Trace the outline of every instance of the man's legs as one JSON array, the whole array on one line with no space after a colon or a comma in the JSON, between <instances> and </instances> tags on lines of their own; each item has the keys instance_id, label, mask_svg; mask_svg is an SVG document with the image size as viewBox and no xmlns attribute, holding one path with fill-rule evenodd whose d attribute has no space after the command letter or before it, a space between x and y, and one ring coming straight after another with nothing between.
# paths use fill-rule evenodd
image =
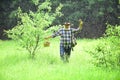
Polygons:
<instances>
[{"instance_id":1,"label":"man's legs","mask_svg":"<svg viewBox=\"0 0 120 80\"><path fill-rule=\"evenodd\" d=\"M71 47L66 48L62 46L60 46L60 54L61 60L68 62L70 61L68 60L70 56L71 52Z\"/></svg>"},{"instance_id":2,"label":"man's legs","mask_svg":"<svg viewBox=\"0 0 120 80\"><path fill-rule=\"evenodd\" d=\"M60 56L62 61L64 61L64 54L65 50L63 46L60 46Z\"/></svg>"},{"instance_id":3,"label":"man's legs","mask_svg":"<svg viewBox=\"0 0 120 80\"><path fill-rule=\"evenodd\" d=\"M67 48L65 48L65 54L66 62L69 62L69 60L71 53L71 48L69 47Z\"/></svg>"}]
</instances>

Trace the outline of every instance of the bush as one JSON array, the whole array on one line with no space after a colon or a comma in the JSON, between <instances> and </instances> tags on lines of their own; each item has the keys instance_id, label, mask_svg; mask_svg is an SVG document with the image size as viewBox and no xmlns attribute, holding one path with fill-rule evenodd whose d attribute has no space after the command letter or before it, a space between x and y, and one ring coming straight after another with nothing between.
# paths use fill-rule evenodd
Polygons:
<instances>
[{"instance_id":1,"label":"bush","mask_svg":"<svg viewBox=\"0 0 120 80\"><path fill-rule=\"evenodd\" d=\"M120 37L120 26L118 25L113 26L109 24L107 24L107 28L105 36L110 36L114 37L112 36L116 37Z\"/></svg>"},{"instance_id":2,"label":"bush","mask_svg":"<svg viewBox=\"0 0 120 80\"><path fill-rule=\"evenodd\" d=\"M90 51L89 52L93 57L93 63L97 66L112 67L120 67L120 45L119 47L120 43L120 26L113 26L108 24L106 31L105 37L103 37L100 39L99 40L97 45L96 43L96 47L95 45L94 49L88 50L86 51Z\"/></svg>"},{"instance_id":3,"label":"bush","mask_svg":"<svg viewBox=\"0 0 120 80\"><path fill-rule=\"evenodd\" d=\"M39 5L40 4L35 3L38 7L37 11L35 12L29 11L29 13L23 13L21 9L19 7L18 10L17 14L20 20L19 20L17 25L12 29L7 31L5 31L8 35L8 37L18 41L19 44L24 48L26 48L30 54L30 56L34 57L35 55L36 50L39 49L40 45L40 42L44 39L44 35L47 34L44 30L45 27L49 27L58 15L60 17L62 15L60 11L62 7L61 3L56 9L54 13L51 10L51 3L48 1L46 1Z\"/></svg>"}]
</instances>

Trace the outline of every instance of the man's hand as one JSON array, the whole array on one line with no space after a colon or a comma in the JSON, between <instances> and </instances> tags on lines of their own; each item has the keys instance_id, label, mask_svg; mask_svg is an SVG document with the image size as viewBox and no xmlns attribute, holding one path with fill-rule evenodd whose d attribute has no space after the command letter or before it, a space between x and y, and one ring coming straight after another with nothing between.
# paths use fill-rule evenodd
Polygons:
<instances>
[{"instance_id":1,"label":"man's hand","mask_svg":"<svg viewBox=\"0 0 120 80\"><path fill-rule=\"evenodd\" d=\"M80 24L78 25L83 26L83 22L80 18L79 23Z\"/></svg>"},{"instance_id":2,"label":"man's hand","mask_svg":"<svg viewBox=\"0 0 120 80\"><path fill-rule=\"evenodd\" d=\"M83 26L83 21L80 19L79 22L79 26L81 30Z\"/></svg>"},{"instance_id":3,"label":"man's hand","mask_svg":"<svg viewBox=\"0 0 120 80\"><path fill-rule=\"evenodd\" d=\"M49 38L47 37L43 38L47 40Z\"/></svg>"},{"instance_id":4,"label":"man's hand","mask_svg":"<svg viewBox=\"0 0 120 80\"><path fill-rule=\"evenodd\" d=\"M52 38L52 36L48 36L48 37L43 38L46 39L46 40L50 38Z\"/></svg>"}]
</instances>

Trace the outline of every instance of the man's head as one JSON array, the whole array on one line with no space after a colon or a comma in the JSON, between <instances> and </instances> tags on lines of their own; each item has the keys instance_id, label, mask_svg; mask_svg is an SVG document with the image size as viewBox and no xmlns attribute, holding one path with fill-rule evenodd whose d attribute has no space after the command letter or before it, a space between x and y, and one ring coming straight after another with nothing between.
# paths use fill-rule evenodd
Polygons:
<instances>
[{"instance_id":1,"label":"man's head","mask_svg":"<svg viewBox=\"0 0 120 80\"><path fill-rule=\"evenodd\" d=\"M70 27L70 23L69 22L65 22L64 24L65 28L69 28Z\"/></svg>"}]
</instances>

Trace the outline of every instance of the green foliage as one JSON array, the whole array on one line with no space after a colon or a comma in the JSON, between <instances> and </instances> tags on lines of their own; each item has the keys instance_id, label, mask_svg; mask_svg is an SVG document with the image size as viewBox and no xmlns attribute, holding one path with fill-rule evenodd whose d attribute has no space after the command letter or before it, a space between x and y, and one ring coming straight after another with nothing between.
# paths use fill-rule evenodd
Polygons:
<instances>
[{"instance_id":1,"label":"green foliage","mask_svg":"<svg viewBox=\"0 0 120 80\"><path fill-rule=\"evenodd\" d=\"M116 37L120 37L120 26L119 25L113 26L109 24L107 24L107 28L105 36L110 36L114 37L112 36Z\"/></svg>"},{"instance_id":2,"label":"green foliage","mask_svg":"<svg viewBox=\"0 0 120 80\"><path fill-rule=\"evenodd\" d=\"M52 12L56 11L54 10L61 2L63 5L63 7L61 11L64 15L64 16L60 18L58 17L54 20L53 24L59 24L63 23L67 21L71 22L76 28L78 25L78 21L80 18L84 21L85 25L84 29L81 34L82 35L77 35L80 37L85 37L94 38L102 36L103 32L104 33L106 25L105 27L106 20L107 21L113 25L115 24L119 24L120 22L119 18L118 20L119 11L118 11L120 7L118 4L120 3L116 0L46 0L47 1L51 1L51 3L44 3L47 4L43 6L44 7L48 5L48 4L51 5L51 8L48 9L53 11ZM2 8L0 16L0 22L1 26L0 33L1 31L1 36L3 35L4 38L3 31L4 29L8 29L6 30L13 28L17 23L17 21L18 17L16 16L15 15L17 9L20 5L21 10L24 12L29 13L30 10L34 12L36 12L38 8L38 6L44 2L45 0L9 0L5 0L0 3L0 7ZM52 2L52 6L51 4ZM41 7L42 9L42 5ZM90 33L92 34L89 34Z\"/></svg>"},{"instance_id":3,"label":"green foliage","mask_svg":"<svg viewBox=\"0 0 120 80\"><path fill-rule=\"evenodd\" d=\"M27 49L30 54L30 56L34 57L35 55L36 50L39 48L40 44L40 43L44 38L44 34L48 34L46 33L45 33L44 29L45 27L49 27L55 19L57 16L61 16L61 12L60 11L62 6L61 4L57 7L55 12L53 12L55 13L51 12L51 3L48 1L44 2L42 4L38 5L38 10L35 12L29 11L29 13L23 13L21 9L20 8L19 6L17 14L20 20L19 20L17 25L12 29L5 32L8 34L8 37L18 41L18 42L22 47Z\"/></svg>"},{"instance_id":4,"label":"green foliage","mask_svg":"<svg viewBox=\"0 0 120 80\"><path fill-rule=\"evenodd\" d=\"M30 0L36 5L40 4L39 3L39 0Z\"/></svg>"},{"instance_id":5,"label":"green foliage","mask_svg":"<svg viewBox=\"0 0 120 80\"><path fill-rule=\"evenodd\" d=\"M116 64L116 65L120 66L120 26L119 25L113 26L108 24L106 32L106 35L104 35L109 37L109 41L110 41L112 45L111 46L111 52L114 56L114 61Z\"/></svg>"},{"instance_id":6,"label":"green foliage","mask_svg":"<svg viewBox=\"0 0 120 80\"><path fill-rule=\"evenodd\" d=\"M113 26L108 24L108 25L105 36L107 36L102 38L98 41L98 43L92 50L88 50L89 54L90 52L91 54L92 55L94 59L93 63L97 66L112 67L120 67L120 45L119 47L120 43L120 26Z\"/></svg>"}]
</instances>

